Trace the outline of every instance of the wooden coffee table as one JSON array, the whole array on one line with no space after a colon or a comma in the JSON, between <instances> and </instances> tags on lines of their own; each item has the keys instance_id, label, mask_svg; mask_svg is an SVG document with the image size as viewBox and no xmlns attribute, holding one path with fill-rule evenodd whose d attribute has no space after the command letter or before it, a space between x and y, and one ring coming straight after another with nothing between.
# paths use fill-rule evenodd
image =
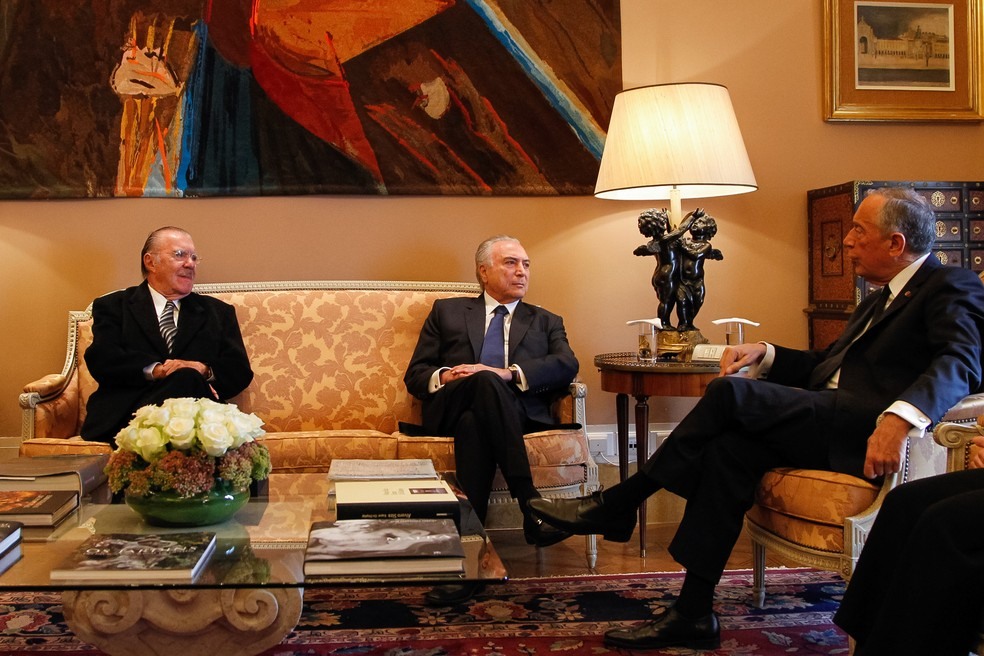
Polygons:
<instances>
[{"instance_id":1,"label":"wooden coffee table","mask_svg":"<svg viewBox=\"0 0 984 656\"><path fill-rule=\"evenodd\" d=\"M375 578L304 577L303 568L308 529L313 521L333 519L328 502L328 482L326 474L274 474L270 476L268 498L253 499L229 521L203 530L215 530L219 543L207 567L193 584L92 582L73 584L50 581L49 573L85 539L95 533L159 533L192 529L164 529L147 526L127 505L82 503L72 527L46 542L23 542L23 558L0 576L0 591L62 592L65 618L71 629L81 639L114 656L137 653L190 656L256 654L280 643L297 624L303 604L303 588L367 585L431 585L469 581L496 582L506 580L506 569L485 534L462 536L466 554L465 576L434 575Z\"/></svg>"}]
</instances>

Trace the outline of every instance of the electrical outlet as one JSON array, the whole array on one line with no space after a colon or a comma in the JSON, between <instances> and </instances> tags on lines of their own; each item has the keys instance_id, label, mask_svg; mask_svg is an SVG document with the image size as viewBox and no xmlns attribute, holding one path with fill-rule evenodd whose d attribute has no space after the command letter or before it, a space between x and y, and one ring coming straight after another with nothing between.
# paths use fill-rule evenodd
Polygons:
<instances>
[{"instance_id":1,"label":"electrical outlet","mask_svg":"<svg viewBox=\"0 0 984 656\"><path fill-rule=\"evenodd\" d=\"M603 436L590 437L590 435L588 439L590 452L593 455L607 455L607 439Z\"/></svg>"}]
</instances>

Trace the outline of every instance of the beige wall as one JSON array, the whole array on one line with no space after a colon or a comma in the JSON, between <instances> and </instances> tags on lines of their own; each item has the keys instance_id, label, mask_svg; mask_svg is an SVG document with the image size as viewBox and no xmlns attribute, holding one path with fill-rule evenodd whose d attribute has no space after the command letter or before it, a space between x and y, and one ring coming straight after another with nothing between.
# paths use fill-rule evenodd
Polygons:
<instances>
[{"instance_id":1,"label":"beige wall","mask_svg":"<svg viewBox=\"0 0 984 656\"><path fill-rule=\"evenodd\" d=\"M138 251L148 231L164 223L176 223L191 230L206 261L199 271L199 282L283 279L382 279L471 280L474 245L491 233L506 232L520 236L535 262L529 299L563 314L589 388L588 419L591 424L614 423L613 398L600 390L592 355L629 347L635 335L623 322L655 315L655 297L649 282L654 261L632 256L633 248L644 241L636 229L636 215L652 204L604 201L590 197L542 198L438 198L288 197L238 200L94 200L75 202L0 202L0 435L18 435L20 422L17 397L24 383L62 369L67 310L84 308L94 296L138 280ZM724 340L710 319L738 314L762 322L748 337L772 339L792 346L806 346L807 263L806 190L856 179L984 180L984 125L926 125L826 124L821 117L822 0L688 0L622 0L624 87L679 81L713 81L729 87L760 188L753 194L700 202L720 225L714 244L725 253L725 261L707 263L708 299L696 323L712 341ZM663 402L653 406L676 415L680 406Z\"/></svg>"}]
</instances>

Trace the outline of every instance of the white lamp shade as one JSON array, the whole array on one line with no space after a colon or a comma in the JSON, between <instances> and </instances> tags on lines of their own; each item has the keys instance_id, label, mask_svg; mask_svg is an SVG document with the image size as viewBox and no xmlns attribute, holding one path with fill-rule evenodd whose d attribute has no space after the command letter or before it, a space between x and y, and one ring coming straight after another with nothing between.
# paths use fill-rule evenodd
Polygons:
<instances>
[{"instance_id":1,"label":"white lamp shade","mask_svg":"<svg viewBox=\"0 0 984 656\"><path fill-rule=\"evenodd\" d=\"M680 198L701 198L739 194L754 191L757 185L742 138L727 88L721 85L705 83L681 83L642 87L621 92L616 96L595 190L595 197L622 200L655 200L670 199L672 190L677 190Z\"/></svg>"}]
</instances>

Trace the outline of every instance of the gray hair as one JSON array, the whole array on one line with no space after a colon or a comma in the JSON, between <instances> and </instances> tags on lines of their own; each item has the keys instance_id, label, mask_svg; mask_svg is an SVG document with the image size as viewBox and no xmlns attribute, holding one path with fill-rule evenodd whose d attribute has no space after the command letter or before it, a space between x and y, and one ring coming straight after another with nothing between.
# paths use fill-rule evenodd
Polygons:
<instances>
[{"instance_id":1,"label":"gray hair","mask_svg":"<svg viewBox=\"0 0 984 656\"><path fill-rule=\"evenodd\" d=\"M157 247L160 235L165 232L177 232L191 236L185 229L172 226L165 226L152 231L148 236L141 251L140 258L140 267L143 278L147 278L149 272L144 263L144 255L151 252Z\"/></svg>"},{"instance_id":2,"label":"gray hair","mask_svg":"<svg viewBox=\"0 0 984 656\"><path fill-rule=\"evenodd\" d=\"M495 243L506 241L521 243L517 238L507 235L502 234L491 237L482 242L476 251L475 258L475 272L476 278L484 291L484 283L481 278L479 271L481 265L491 266L492 262L492 249Z\"/></svg>"},{"instance_id":3,"label":"gray hair","mask_svg":"<svg viewBox=\"0 0 984 656\"><path fill-rule=\"evenodd\" d=\"M924 255L930 251L936 239L936 218L933 208L926 198L910 188L900 187L887 187L874 190L870 193L882 196L885 200L876 221L883 233L899 232L905 236L907 250L917 255Z\"/></svg>"}]
</instances>

